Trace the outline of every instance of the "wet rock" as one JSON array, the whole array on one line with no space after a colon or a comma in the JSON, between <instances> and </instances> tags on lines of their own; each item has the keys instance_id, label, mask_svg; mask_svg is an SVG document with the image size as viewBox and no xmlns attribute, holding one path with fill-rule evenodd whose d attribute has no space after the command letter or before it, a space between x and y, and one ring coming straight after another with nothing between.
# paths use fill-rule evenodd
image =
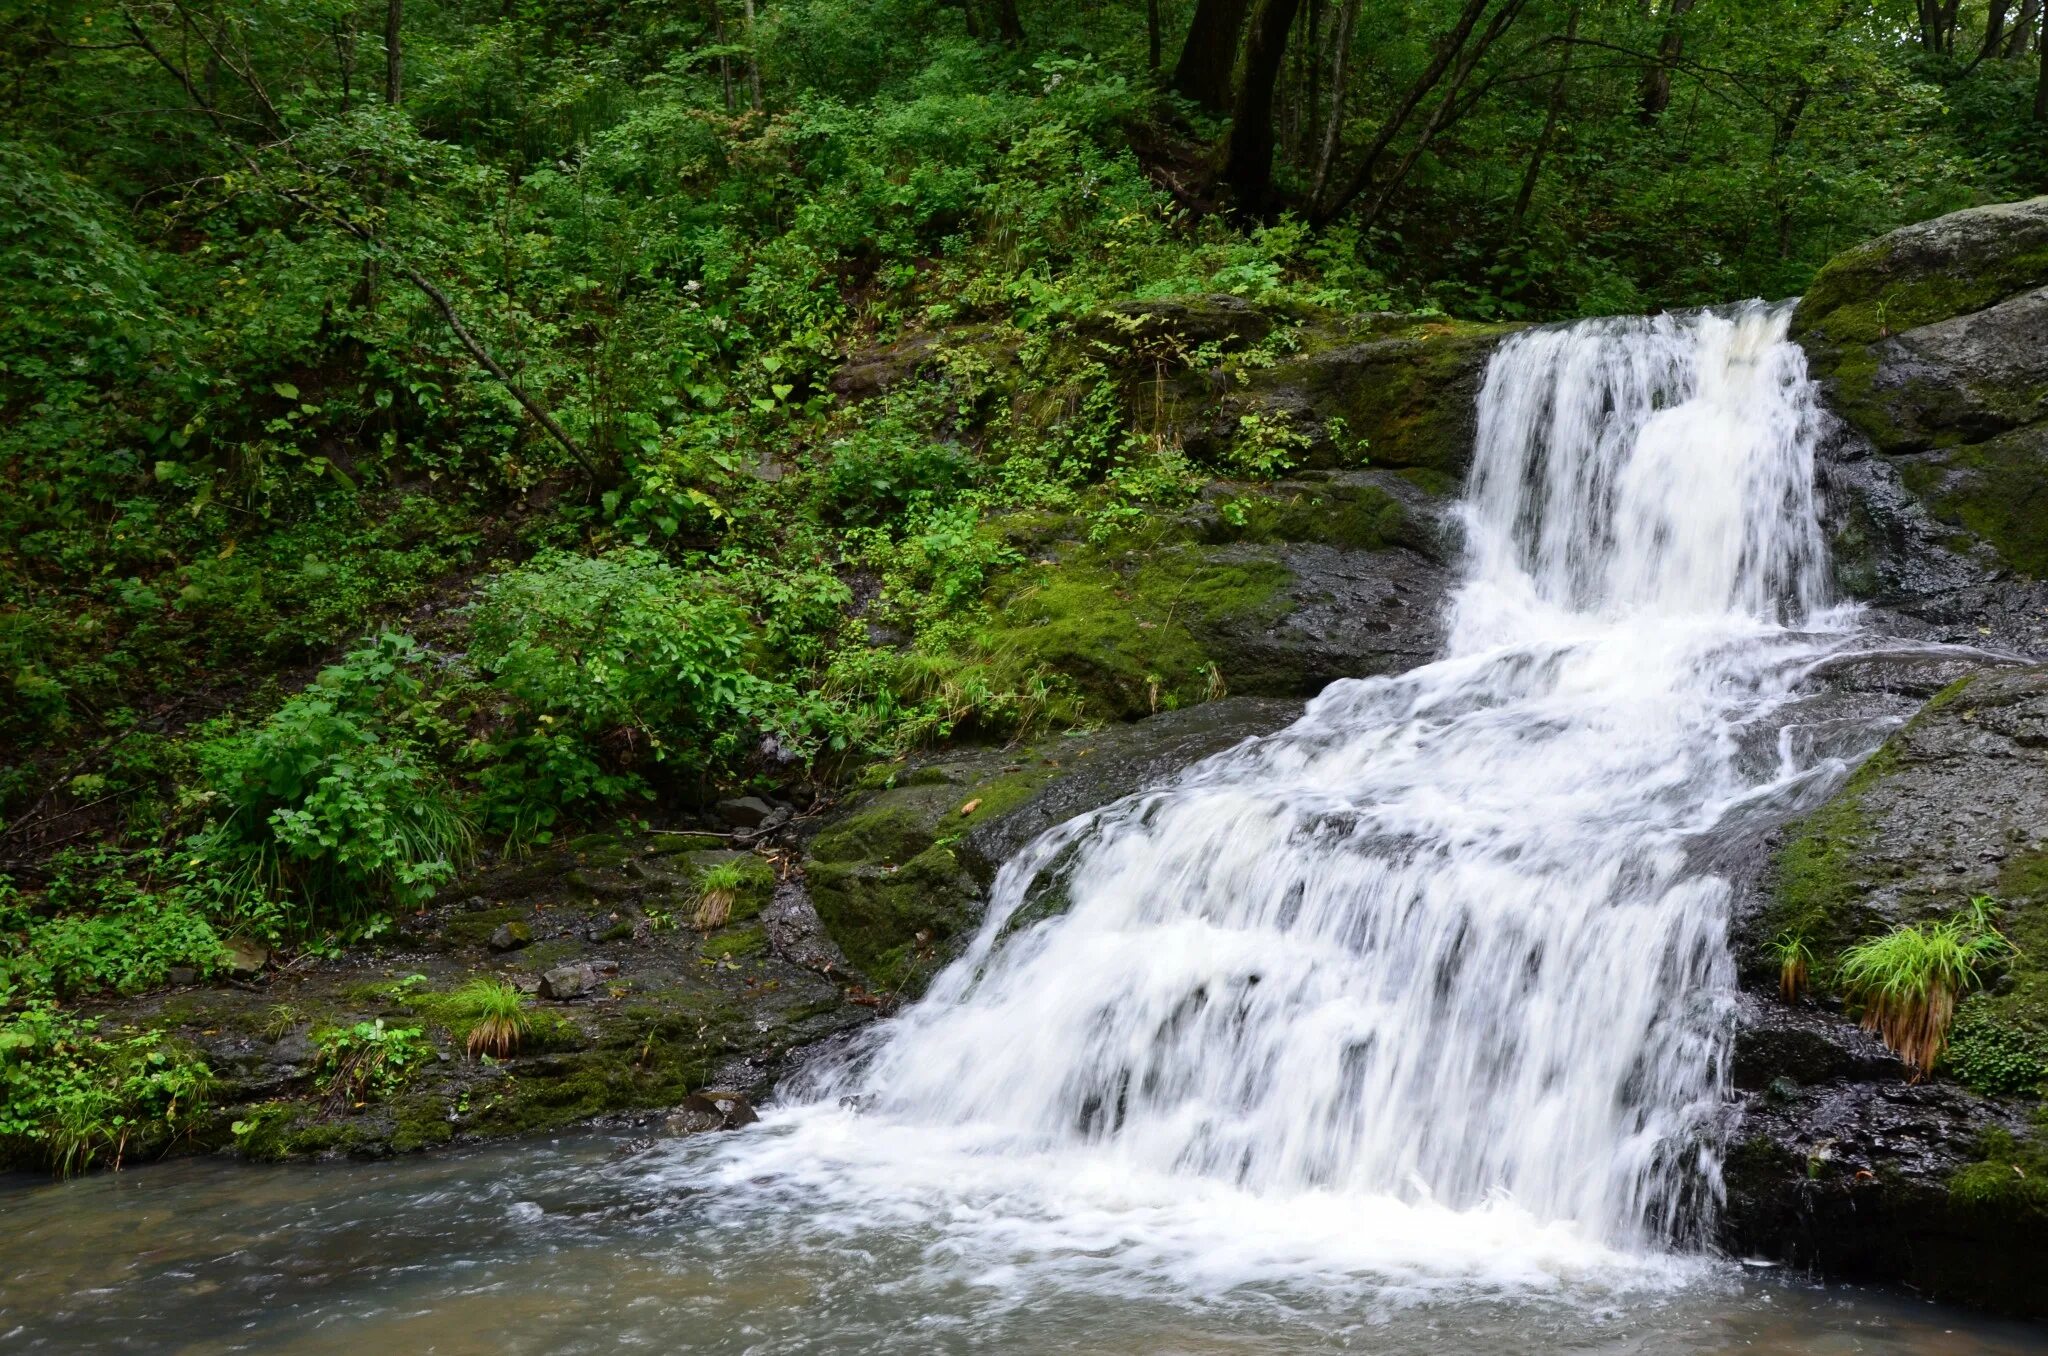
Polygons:
<instances>
[{"instance_id":1,"label":"wet rock","mask_svg":"<svg viewBox=\"0 0 2048 1356\"><path fill-rule=\"evenodd\" d=\"M1911 226L1846 252L1823 268L1799 305L1791 324L1842 430L1823 456L1838 572L1849 590L1925 615L1933 602L1937 617L1971 601L1952 596L2000 584L2002 574L2048 579L2048 197L1969 210ZM2022 639L2037 639L2037 624Z\"/></svg>"},{"instance_id":2,"label":"wet rock","mask_svg":"<svg viewBox=\"0 0 2048 1356\"><path fill-rule=\"evenodd\" d=\"M2040 1101L2030 1091L2048 1080L2048 903L2048 666L1982 667L1949 683L1824 803L1787 829L1769 869L1738 905L1734 940L1751 991L1739 1011L1723 1243L1732 1250L1778 1258L1835 1275L1906 1283L1931 1294L2019 1312L2048 1313L2048 1294L2034 1281L2048 1265L2048 1219L2031 1206L1963 1188L1973 1173L2003 1180L1990 1145L2028 1139ZM1922 1082L1871 1034L1861 1030L1825 978L1842 949L1895 927L1951 917L1976 895L1995 899L1993 922L2021 948L1987 989L1963 998L1943 1062ZM1814 953L1816 997L1789 1005L1778 999L1769 942L1789 933ZM1850 659L1833 676L1880 696L1902 678ZM1933 654L1923 675L1902 680L1915 687L1943 674L1946 656Z\"/></svg>"},{"instance_id":3,"label":"wet rock","mask_svg":"<svg viewBox=\"0 0 2048 1356\"><path fill-rule=\"evenodd\" d=\"M540 980L539 993L542 998L558 1001L571 1001L592 996L599 983L599 973L597 967L589 963L580 962L562 965L545 971Z\"/></svg>"},{"instance_id":4,"label":"wet rock","mask_svg":"<svg viewBox=\"0 0 2048 1356\"><path fill-rule=\"evenodd\" d=\"M756 829L774 813L774 807L755 795L722 800L717 803L716 811L720 819L730 826L740 829Z\"/></svg>"},{"instance_id":5,"label":"wet rock","mask_svg":"<svg viewBox=\"0 0 2048 1356\"><path fill-rule=\"evenodd\" d=\"M845 957L831 939L812 902L804 877L798 872L776 883L770 902L761 915L763 929L773 953L792 963L825 975L842 974L849 969Z\"/></svg>"},{"instance_id":6,"label":"wet rock","mask_svg":"<svg viewBox=\"0 0 2048 1356\"><path fill-rule=\"evenodd\" d=\"M808 899L844 966L817 946L796 892L779 890L773 908L782 908L788 953L815 967L852 972L864 981L860 1000L884 1008L921 990L977 921L994 875L1006 859L1046 828L1169 777L1199 758L1288 723L1301 710L1298 701L1227 698L1124 725L1046 739L1020 749L955 749L917 759L899 774L898 785L869 793L827 823L811 838L803 867Z\"/></svg>"},{"instance_id":7,"label":"wet rock","mask_svg":"<svg viewBox=\"0 0 2048 1356\"><path fill-rule=\"evenodd\" d=\"M515 921L501 924L493 930L486 943L491 951L502 953L517 950L530 945L533 940L532 928L524 922Z\"/></svg>"},{"instance_id":8,"label":"wet rock","mask_svg":"<svg viewBox=\"0 0 2048 1356\"><path fill-rule=\"evenodd\" d=\"M225 967L229 975L236 978L250 978L258 974L268 965L270 957L269 949L261 943L245 938L235 938L224 943Z\"/></svg>"},{"instance_id":9,"label":"wet rock","mask_svg":"<svg viewBox=\"0 0 2048 1356\"><path fill-rule=\"evenodd\" d=\"M759 1118L750 1102L742 1093L724 1091L706 1091L688 1096L664 1121L664 1127L669 1133L678 1135L737 1129L757 1122Z\"/></svg>"},{"instance_id":10,"label":"wet rock","mask_svg":"<svg viewBox=\"0 0 2048 1356\"><path fill-rule=\"evenodd\" d=\"M787 806L776 806L757 824L750 828L737 831L733 840L736 846L749 847L768 838L786 826L793 818L793 810Z\"/></svg>"}]
</instances>

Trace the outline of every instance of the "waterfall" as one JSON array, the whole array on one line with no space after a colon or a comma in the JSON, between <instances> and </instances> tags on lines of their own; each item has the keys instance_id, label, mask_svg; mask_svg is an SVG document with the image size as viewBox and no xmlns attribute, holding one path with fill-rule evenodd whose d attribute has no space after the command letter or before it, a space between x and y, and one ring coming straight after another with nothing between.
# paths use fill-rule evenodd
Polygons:
<instances>
[{"instance_id":1,"label":"waterfall","mask_svg":"<svg viewBox=\"0 0 2048 1356\"><path fill-rule=\"evenodd\" d=\"M1802 774L1791 758L1745 755L1810 663L1838 639L1811 489L1816 409L1784 307L1586 322L1513 336L1493 357L1480 400L1476 457L1460 507L1465 563L1442 658L1412 673L1332 684L1291 728L1207 759L1165 785L1054 829L1002 869L981 931L922 1001L819 1074L760 1144L732 1151L731 1179L796 1183L804 1199L932 1225L998 1269L1025 1254L1241 1277L1321 1251L1340 1269L1395 1273L1555 1271L1597 1257L1654 1257L1706 1227L1719 1187L1710 1125L1725 1093L1732 990L1726 882L1694 865L1718 825Z\"/></svg>"}]
</instances>

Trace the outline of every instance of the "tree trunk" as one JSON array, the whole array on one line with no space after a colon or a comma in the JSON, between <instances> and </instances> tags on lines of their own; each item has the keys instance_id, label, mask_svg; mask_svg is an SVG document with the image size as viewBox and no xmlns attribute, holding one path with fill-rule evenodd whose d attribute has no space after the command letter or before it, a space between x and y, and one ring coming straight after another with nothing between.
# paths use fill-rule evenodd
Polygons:
<instances>
[{"instance_id":1,"label":"tree trunk","mask_svg":"<svg viewBox=\"0 0 2048 1356\"><path fill-rule=\"evenodd\" d=\"M1989 0L1986 17L1985 34L1978 57L1980 61L1997 55L2004 41L2006 22L2010 8L2010 0Z\"/></svg>"},{"instance_id":2,"label":"tree trunk","mask_svg":"<svg viewBox=\"0 0 2048 1356\"><path fill-rule=\"evenodd\" d=\"M1370 228L1430 145L1436 135L1470 111L1477 97L1459 108L1458 96L1468 78L1494 42L1514 23L1527 0L1507 0L1460 59L1451 76L1441 100L1425 122L1416 140L1378 190L1362 219L1362 227Z\"/></svg>"},{"instance_id":3,"label":"tree trunk","mask_svg":"<svg viewBox=\"0 0 2048 1356\"><path fill-rule=\"evenodd\" d=\"M2037 40L2039 52L2039 71L2033 107L2033 118L2038 122L2048 125L2048 16L2043 17L2043 31Z\"/></svg>"},{"instance_id":4,"label":"tree trunk","mask_svg":"<svg viewBox=\"0 0 2048 1356\"><path fill-rule=\"evenodd\" d=\"M1664 31L1659 43L1656 64L1645 74L1639 98L1640 120L1647 125L1657 122L1670 103L1671 73L1683 50L1682 18L1693 6L1696 0L1669 0Z\"/></svg>"},{"instance_id":5,"label":"tree trunk","mask_svg":"<svg viewBox=\"0 0 2048 1356\"><path fill-rule=\"evenodd\" d=\"M1420 104L1438 84L1460 54L1490 0L1468 0L1456 25L1440 42L1432 62L1405 94L1400 104L1389 114L1367 149L1359 167L1333 202L1315 212L1316 224L1325 224L1352 201L1370 182L1378 161Z\"/></svg>"},{"instance_id":6,"label":"tree trunk","mask_svg":"<svg viewBox=\"0 0 2048 1356\"><path fill-rule=\"evenodd\" d=\"M1251 215L1264 215L1272 199L1272 162L1274 146L1273 107L1275 86L1285 58L1288 37L1300 0L1266 0L1251 27L1246 49L1244 80L1233 111L1229 153L1223 178L1233 191L1239 211Z\"/></svg>"},{"instance_id":7,"label":"tree trunk","mask_svg":"<svg viewBox=\"0 0 2048 1356\"><path fill-rule=\"evenodd\" d=\"M1162 51L1161 17L1159 0L1147 0L1146 5L1147 33L1147 50L1148 70L1157 73L1161 67Z\"/></svg>"},{"instance_id":8,"label":"tree trunk","mask_svg":"<svg viewBox=\"0 0 2048 1356\"><path fill-rule=\"evenodd\" d=\"M1174 74L1173 89L1211 114L1223 114L1231 108L1232 75L1236 62L1239 36L1250 0L1199 0Z\"/></svg>"},{"instance_id":9,"label":"tree trunk","mask_svg":"<svg viewBox=\"0 0 2048 1356\"><path fill-rule=\"evenodd\" d=\"M1346 102L1350 49L1362 0L1344 0L1334 37L1334 52L1328 114L1325 123L1310 196L1311 216L1322 199L1340 141Z\"/></svg>"},{"instance_id":10,"label":"tree trunk","mask_svg":"<svg viewBox=\"0 0 2048 1356\"><path fill-rule=\"evenodd\" d=\"M388 105L397 105L401 102L403 81L402 34L402 0L387 0L384 41L386 56L385 100Z\"/></svg>"},{"instance_id":11,"label":"tree trunk","mask_svg":"<svg viewBox=\"0 0 2048 1356\"><path fill-rule=\"evenodd\" d=\"M1025 39L1015 0L993 0L994 19L998 37L1005 45L1020 46Z\"/></svg>"},{"instance_id":12,"label":"tree trunk","mask_svg":"<svg viewBox=\"0 0 2048 1356\"><path fill-rule=\"evenodd\" d=\"M2034 29L2035 19L2040 6L2040 0L2022 0L2018 18L2011 30L2001 55L2009 60L2025 56Z\"/></svg>"},{"instance_id":13,"label":"tree trunk","mask_svg":"<svg viewBox=\"0 0 2048 1356\"><path fill-rule=\"evenodd\" d=\"M1568 11L1562 58L1567 65L1561 67L1549 93L1545 120L1532 152L1511 217L1511 233L1519 232L1531 204L1561 113L1568 82L1568 68L1579 23L1581 8L1578 0L1574 0Z\"/></svg>"},{"instance_id":14,"label":"tree trunk","mask_svg":"<svg viewBox=\"0 0 2048 1356\"><path fill-rule=\"evenodd\" d=\"M748 49L747 62L751 101L751 107L758 112L762 107L762 96L760 72L756 42L756 21L755 0L744 0L744 12Z\"/></svg>"}]
</instances>

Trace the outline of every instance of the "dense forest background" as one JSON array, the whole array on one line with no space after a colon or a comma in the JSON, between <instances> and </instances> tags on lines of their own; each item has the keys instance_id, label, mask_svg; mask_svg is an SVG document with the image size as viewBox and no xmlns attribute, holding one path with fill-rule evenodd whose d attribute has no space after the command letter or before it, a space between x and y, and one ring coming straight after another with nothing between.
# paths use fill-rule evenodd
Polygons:
<instances>
[{"instance_id":1,"label":"dense forest background","mask_svg":"<svg viewBox=\"0 0 2048 1356\"><path fill-rule=\"evenodd\" d=\"M1793 295L1831 252L1902 222L2048 189L2048 52L2040 0L675 0L669 3L65 0L5 6L0 86L0 683L0 1063L7 1137L177 1099L144 1034L116 1048L67 1015L66 999L219 964L223 937L318 949L372 936L472 860L618 813L655 814L743 785L830 788L928 742L1124 715L1019 644L991 590L1030 553L1019 521L1064 514L1101 542L1193 497L1208 480L1284 472L1298 439L1269 427L1210 465L1133 426L1106 375L1057 342L1111 300L1225 292L1273 309L1528 321ZM847 357L924 333L949 333L942 376L853 408L829 384ZM1145 673L1151 707L1221 690L1222 674Z\"/></svg>"}]
</instances>

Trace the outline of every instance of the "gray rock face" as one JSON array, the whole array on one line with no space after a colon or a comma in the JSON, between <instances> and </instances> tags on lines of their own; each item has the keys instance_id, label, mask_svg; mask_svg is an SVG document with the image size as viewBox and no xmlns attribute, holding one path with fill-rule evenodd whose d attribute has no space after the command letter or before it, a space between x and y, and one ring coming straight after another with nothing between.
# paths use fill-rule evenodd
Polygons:
<instances>
[{"instance_id":1,"label":"gray rock face","mask_svg":"<svg viewBox=\"0 0 2048 1356\"><path fill-rule=\"evenodd\" d=\"M2021 293L1984 309L1926 325L1880 341L1873 349L1878 365L1871 384L1895 422L1872 431L1886 452L1926 450L1940 442L1978 442L2048 416L2048 287Z\"/></svg>"},{"instance_id":2,"label":"gray rock face","mask_svg":"<svg viewBox=\"0 0 2048 1356\"><path fill-rule=\"evenodd\" d=\"M1940 1295L2020 1312L2048 1313L2048 1295L2035 1280L2048 1265L2048 1215L2025 1194L1958 1190L1961 1174L1989 1166L1992 1183L2026 1182L2022 1169L2007 1177L1994 1133L2027 1140L2038 1097L1980 1095L1957 1080L1991 1073L2024 1087L2023 1064L2034 1049L2038 1081L2048 1082L2048 955L2037 955L2048 936L2048 666L1977 667L1943 689L1822 807L1785 831L1779 854L1738 911L1735 941L1749 984L1737 1036L1723 1240L1732 1250L1775 1256L1831 1274L1905 1282ZM1828 968L1844 947L1906 924L1946 918L1984 894L1998 900L1995 922L2022 950L1960 1007L1948 1064L1923 1083L1853 1017L1828 986ZM1787 932L1806 940L1817 960L1814 996L1791 1005L1779 1000L1767 942ZM1893 677L1867 659L1840 664L1837 681L1878 696ZM1931 656L1917 686L1920 691L1958 656Z\"/></svg>"},{"instance_id":3,"label":"gray rock face","mask_svg":"<svg viewBox=\"0 0 2048 1356\"><path fill-rule=\"evenodd\" d=\"M1903 229L1845 253L1820 271L1794 316L1793 328L1841 426L1824 468L1839 571L1848 590L1948 629L1969 613L2035 612L2034 597L2004 607L1985 595L2026 591L2048 575L2048 197L1967 211Z\"/></svg>"}]
</instances>

